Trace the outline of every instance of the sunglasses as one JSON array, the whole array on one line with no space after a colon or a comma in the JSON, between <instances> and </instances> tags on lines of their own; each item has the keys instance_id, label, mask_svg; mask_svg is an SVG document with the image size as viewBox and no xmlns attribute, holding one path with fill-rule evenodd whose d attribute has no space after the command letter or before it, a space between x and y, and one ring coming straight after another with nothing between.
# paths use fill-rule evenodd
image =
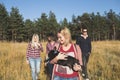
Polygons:
<instances>
[{"instance_id":1,"label":"sunglasses","mask_svg":"<svg viewBox=\"0 0 120 80\"><path fill-rule=\"evenodd\" d=\"M84 31L82 32L86 32L88 31Z\"/></svg>"}]
</instances>

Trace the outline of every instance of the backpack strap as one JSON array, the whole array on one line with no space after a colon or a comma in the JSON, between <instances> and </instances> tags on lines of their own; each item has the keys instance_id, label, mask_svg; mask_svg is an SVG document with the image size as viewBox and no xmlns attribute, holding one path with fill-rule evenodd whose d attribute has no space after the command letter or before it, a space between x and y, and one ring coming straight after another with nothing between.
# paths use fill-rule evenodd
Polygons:
<instances>
[{"instance_id":1,"label":"backpack strap","mask_svg":"<svg viewBox=\"0 0 120 80\"><path fill-rule=\"evenodd\" d=\"M73 48L74 47L75 54L75 58L79 60L80 61L80 65L84 64L82 62L82 53L80 47L78 45L74 44Z\"/></svg>"},{"instance_id":2,"label":"backpack strap","mask_svg":"<svg viewBox=\"0 0 120 80\"><path fill-rule=\"evenodd\" d=\"M77 44L72 44L74 45L73 48L74 46L75 56L77 60L78 58L78 51L76 45Z\"/></svg>"},{"instance_id":3,"label":"backpack strap","mask_svg":"<svg viewBox=\"0 0 120 80\"><path fill-rule=\"evenodd\" d=\"M59 42L59 44L57 50L59 50L60 46L61 46Z\"/></svg>"},{"instance_id":4,"label":"backpack strap","mask_svg":"<svg viewBox=\"0 0 120 80\"><path fill-rule=\"evenodd\" d=\"M76 44L74 44L74 46L76 50L76 52L78 52L76 46Z\"/></svg>"}]
</instances>

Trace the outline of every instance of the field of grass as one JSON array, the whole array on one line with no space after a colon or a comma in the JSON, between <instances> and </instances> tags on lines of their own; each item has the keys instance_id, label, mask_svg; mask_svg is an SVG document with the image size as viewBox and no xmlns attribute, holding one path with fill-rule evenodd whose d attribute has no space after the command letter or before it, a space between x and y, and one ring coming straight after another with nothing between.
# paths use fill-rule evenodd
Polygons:
<instances>
[{"instance_id":1,"label":"field of grass","mask_svg":"<svg viewBox=\"0 0 120 80\"><path fill-rule=\"evenodd\" d=\"M89 76L91 80L120 80L120 41L98 41L96 42L92 42L92 53L89 60L88 67ZM4 42L0 42L0 80L31 80L31 74L29 65L26 62L26 50L28 43L20 43ZM46 76L47 77L44 73L44 65L43 61L42 60L42 66L41 67L41 72L39 76L41 80L46 80ZM42 53L41 54L42 59L44 61L45 55L45 49L44 52ZM45 48L46 43L44 42L43 43L44 50Z\"/></svg>"}]
</instances>

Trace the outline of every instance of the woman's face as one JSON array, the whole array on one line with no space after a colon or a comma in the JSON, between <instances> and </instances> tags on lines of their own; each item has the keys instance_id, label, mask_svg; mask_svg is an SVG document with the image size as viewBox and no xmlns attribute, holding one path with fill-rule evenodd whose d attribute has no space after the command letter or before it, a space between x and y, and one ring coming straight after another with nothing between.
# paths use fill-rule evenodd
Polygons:
<instances>
[{"instance_id":1,"label":"woman's face","mask_svg":"<svg viewBox=\"0 0 120 80\"><path fill-rule=\"evenodd\" d=\"M48 39L48 42L54 41L51 39L51 37L46 38Z\"/></svg>"},{"instance_id":2,"label":"woman's face","mask_svg":"<svg viewBox=\"0 0 120 80\"><path fill-rule=\"evenodd\" d=\"M34 42L37 42L37 37L35 35L34 40Z\"/></svg>"},{"instance_id":3,"label":"woman's face","mask_svg":"<svg viewBox=\"0 0 120 80\"><path fill-rule=\"evenodd\" d=\"M65 42L65 37L60 33L57 34L58 38L58 41L62 44L66 43Z\"/></svg>"},{"instance_id":4,"label":"woman's face","mask_svg":"<svg viewBox=\"0 0 120 80\"><path fill-rule=\"evenodd\" d=\"M48 41L52 40L51 39L51 37L48 37Z\"/></svg>"}]
</instances>

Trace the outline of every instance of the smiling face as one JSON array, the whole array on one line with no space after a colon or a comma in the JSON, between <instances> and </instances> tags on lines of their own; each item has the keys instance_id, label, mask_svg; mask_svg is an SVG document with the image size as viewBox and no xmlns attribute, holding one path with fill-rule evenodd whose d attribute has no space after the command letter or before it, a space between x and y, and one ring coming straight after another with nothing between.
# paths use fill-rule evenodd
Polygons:
<instances>
[{"instance_id":1,"label":"smiling face","mask_svg":"<svg viewBox=\"0 0 120 80\"><path fill-rule=\"evenodd\" d=\"M37 42L38 44L39 40L39 36L36 34L34 34L32 38L32 43Z\"/></svg>"},{"instance_id":2,"label":"smiling face","mask_svg":"<svg viewBox=\"0 0 120 80\"><path fill-rule=\"evenodd\" d=\"M34 42L37 42L37 36L34 36Z\"/></svg>"},{"instance_id":3,"label":"smiling face","mask_svg":"<svg viewBox=\"0 0 120 80\"><path fill-rule=\"evenodd\" d=\"M58 33L57 37L58 35L58 41L62 44L66 43L65 42L65 37L60 33Z\"/></svg>"},{"instance_id":4,"label":"smiling face","mask_svg":"<svg viewBox=\"0 0 120 80\"><path fill-rule=\"evenodd\" d=\"M58 40L61 44L66 46L73 41L71 39L71 34L69 29L65 27L65 28L62 29L58 32L57 37L58 35Z\"/></svg>"}]
</instances>

